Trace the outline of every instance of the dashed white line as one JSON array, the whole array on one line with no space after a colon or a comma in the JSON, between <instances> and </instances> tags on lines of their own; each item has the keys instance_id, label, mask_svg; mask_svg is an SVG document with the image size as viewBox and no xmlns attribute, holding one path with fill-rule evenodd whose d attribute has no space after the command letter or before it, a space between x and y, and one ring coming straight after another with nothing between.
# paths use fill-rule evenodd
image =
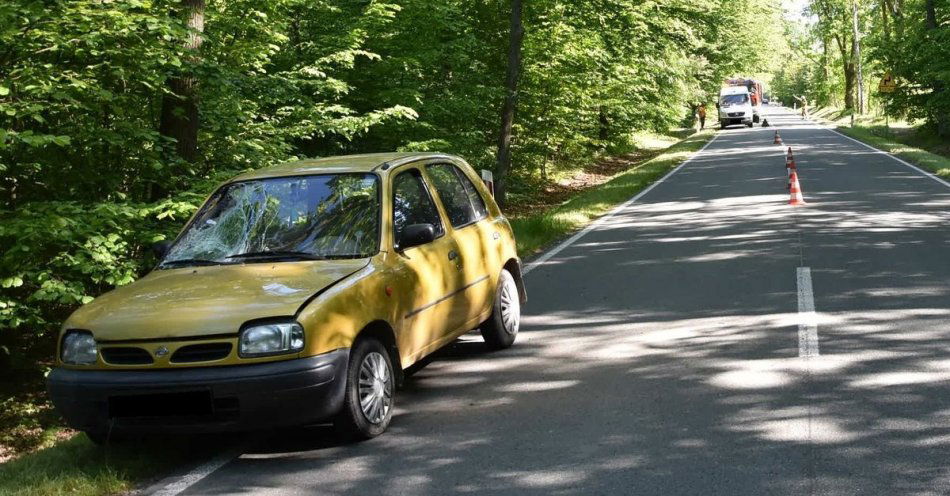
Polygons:
<instances>
[{"instance_id":1,"label":"dashed white line","mask_svg":"<svg viewBox=\"0 0 950 496\"><path fill-rule=\"evenodd\" d=\"M815 308L810 267L797 267L798 302L798 323L799 357L814 357L819 356L819 347L817 329L817 316Z\"/></svg>"},{"instance_id":2,"label":"dashed white line","mask_svg":"<svg viewBox=\"0 0 950 496\"><path fill-rule=\"evenodd\" d=\"M671 171L659 179L636 195L599 218L592 222L586 227L569 238L556 246L525 266L522 272L526 274L545 263L560 252L574 243L584 236L604 223L615 215L629 206L638 200L678 171L701 154L718 138L719 134L717 133L702 147L696 152Z\"/></svg>"}]
</instances>

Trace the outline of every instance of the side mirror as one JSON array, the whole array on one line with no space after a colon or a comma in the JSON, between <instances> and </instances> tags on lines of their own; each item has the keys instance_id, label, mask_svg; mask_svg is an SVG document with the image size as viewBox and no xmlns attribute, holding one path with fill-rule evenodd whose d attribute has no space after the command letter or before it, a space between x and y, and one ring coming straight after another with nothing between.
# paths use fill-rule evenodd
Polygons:
<instances>
[{"instance_id":1,"label":"side mirror","mask_svg":"<svg viewBox=\"0 0 950 496\"><path fill-rule=\"evenodd\" d=\"M434 225L427 223L415 224L406 226L403 230L397 241L397 250L405 250L412 247L422 245L431 242L435 239L435 234Z\"/></svg>"},{"instance_id":2,"label":"side mirror","mask_svg":"<svg viewBox=\"0 0 950 496\"><path fill-rule=\"evenodd\" d=\"M152 251L155 256L158 260L162 260L170 249L172 242L167 240L155 243L152 247Z\"/></svg>"},{"instance_id":3,"label":"side mirror","mask_svg":"<svg viewBox=\"0 0 950 496\"><path fill-rule=\"evenodd\" d=\"M718 102L717 101L716 106L717 110L720 109L720 103Z\"/></svg>"}]
</instances>

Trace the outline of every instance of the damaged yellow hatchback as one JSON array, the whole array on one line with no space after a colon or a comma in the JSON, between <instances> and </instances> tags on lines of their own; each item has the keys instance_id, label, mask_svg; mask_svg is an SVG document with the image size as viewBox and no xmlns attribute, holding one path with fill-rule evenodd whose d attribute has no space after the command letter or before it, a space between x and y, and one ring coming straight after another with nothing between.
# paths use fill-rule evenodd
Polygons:
<instances>
[{"instance_id":1,"label":"damaged yellow hatchback","mask_svg":"<svg viewBox=\"0 0 950 496\"><path fill-rule=\"evenodd\" d=\"M395 387L408 367L477 326L490 348L506 348L514 342L519 327L520 309L526 298L512 230L484 183L462 159L449 155L400 153L336 157L283 164L238 176L214 192L173 242L156 247L161 261L147 277L103 295L76 311L62 326L56 366L47 379L51 399L70 425L99 443L133 433L243 430L331 421L343 432L358 439L382 434L392 419Z\"/></svg>"}]
</instances>

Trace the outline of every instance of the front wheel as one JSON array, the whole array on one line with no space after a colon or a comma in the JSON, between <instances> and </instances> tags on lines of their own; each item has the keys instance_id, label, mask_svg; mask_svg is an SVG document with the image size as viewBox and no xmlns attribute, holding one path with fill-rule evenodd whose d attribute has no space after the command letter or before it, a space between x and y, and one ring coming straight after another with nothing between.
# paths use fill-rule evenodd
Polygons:
<instances>
[{"instance_id":1,"label":"front wheel","mask_svg":"<svg viewBox=\"0 0 950 496\"><path fill-rule=\"evenodd\" d=\"M515 341L520 325L520 297L514 277L504 268L501 272L493 303L492 314L480 327L480 331L488 347L494 350L498 350L510 347Z\"/></svg>"},{"instance_id":2,"label":"front wheel","mask_svg":"<svg viewBox=\"0 0 950 496\"><path fill-rule=\"evenodd\" d=\"M750 122L745 125L749 128L752 128L753 126L753 122Z\"/></svg>"},{"instance_id":3,"label":"front wheel","mask_svg":"<svg viewBox=\"0 0 950 496\"><path fill-rule=\"evenodd\" d=\"M375 437L383 433L391 422L394 400L395 377L391 360L386 349L380 341L367 337L356 342L352 349L346 375L346 382L343 407L334 422L335 427L346 437L355 440L363 440Z\"/></svg>"}]
</instances>

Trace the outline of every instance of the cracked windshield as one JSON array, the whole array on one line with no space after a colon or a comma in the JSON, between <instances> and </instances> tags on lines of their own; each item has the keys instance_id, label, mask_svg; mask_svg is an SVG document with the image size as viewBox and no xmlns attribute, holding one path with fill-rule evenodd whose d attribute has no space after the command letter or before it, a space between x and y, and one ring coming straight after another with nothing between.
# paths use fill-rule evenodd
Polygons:
<instances>
[{"instance_id":1,"label":"cracked windshield","mask_svg":"<svg viewBox=\"0 0 950 496\"><path fill-rule=\"evenodd\" d=\"M171 249L162 263L163 267L281 258L290 259L356 258L368 256L375 252L378 244L379 202L377 178L374 174L330 174L299 177L285 177L239 182L224 187L209 201L203 210Z\"/></svg>"}]
</instances>

